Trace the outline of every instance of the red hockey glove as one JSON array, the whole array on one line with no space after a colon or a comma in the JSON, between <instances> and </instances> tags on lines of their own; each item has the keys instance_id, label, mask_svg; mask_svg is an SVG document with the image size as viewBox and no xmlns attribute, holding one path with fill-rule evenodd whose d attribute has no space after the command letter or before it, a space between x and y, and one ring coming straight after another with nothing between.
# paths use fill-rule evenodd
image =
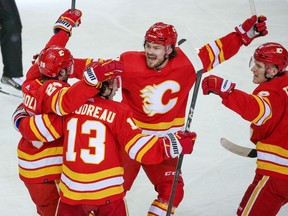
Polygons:
<instances>
[{"instance_id":1,"label":"red hockey glove","mask_svg":"<svg viewBox=\"0 0 288 216\"><path fill-rule=\"evenodd\" d=\"M17 108L12 115L12 123L14 127L17 131L19 131L18 129L21 119L25 117L29 116L29 115L26 111L22 102Z\"/></svg>"},{"instance_id":2,"label":"red hockey glove","mask_svg":"<svg viewBox=\"0 0 288 216\"><path fill-rule=\"evenodd\" d=\"M34 55L33 54L32 65L33 65L37 62L39 55L39 53L38 53Z\"/></svg>"},{"instance_id":3,"label":"red hockey glove","mask_svg":"<svg viewBox=\"0 0 288 216\"><path fill-rule=\"evenodd\" d=\"M268 33L266 23L267 18L264 16L259 16L258 19L256 15L255 15L250 18L244 21L244 23L240 24L241 25L235 27L236 32L241 36L242 41L245 46L248 46L254 39L258 37L267 35Z\"/></svg>"},{"instance_id":4,"label":"red hockey glove","mask_svg":"<svg viewBox=\"0 0 288 216\"><path fill-rule=\"evenodd\" d=\"M194 144L197 136L195 132L187 132L179 131L175 133L168 133L166 136L166 137L169 141L169 143L165 143L169 157L174 158L178 156L180 154L191 154L193 150Z\"/></svg>"},{"instance_id":5,"label":"red hockey glove","mask_svg":"<svg viewBox=\"0 0 288 216\"><path fill-rule=\"evenodd\" d=\"M223 78L212 75L209 76L204 78L202 82L202 86L203 94L206 95L207 95L212 92L218 95L222 98L226 98L234 89L236 85L236 84L228 80L224 80Z\"/></svg>"},{"instance_id":6,"label":"red hockey glove","mask_svg":"<svg viewBox=\"0 0 288 216\"><path fill-rule=\"evenodd\" d=\"M266 16L260 15L262 16L258 16L258 20L256 21L259 21L255 24L254 29L255 31L259 33L258 36L258 37L260 36L264 36L268 34L268 32L267 28L266 23L265 21L267 20Z\"/></svg>"},{"instance_id":7,"label":"red hockey glove","mask_svg":"<svg viewBox=\"0 0 288 216\"><path fill-rule=\"evenodd\" d=\"M82 13L81 11L76 9L73 11L70 10L72 9L69 9L60 16L54 25L54 33L56 33L61 29L67 32L71 37L72 33L72 28L74 27L78 27L81 23L81 19Z\"/></svg>"},{"instance_id":8,"label":"red hockey glove","mask_svg":"<svg viewBox=\"0 0 288 216\"><path fill-rule=\"evenodd\" d=\"M121 73L123 69L123 63L119 61L113 60L109 60L111 61L105 61L101 63L99 62L92 62L88 64L83 74L83 78L87 84L98 87L101 87L101 83L106 80L113 79L118 76L122 74Z\"/></svg>"}]
</instances>

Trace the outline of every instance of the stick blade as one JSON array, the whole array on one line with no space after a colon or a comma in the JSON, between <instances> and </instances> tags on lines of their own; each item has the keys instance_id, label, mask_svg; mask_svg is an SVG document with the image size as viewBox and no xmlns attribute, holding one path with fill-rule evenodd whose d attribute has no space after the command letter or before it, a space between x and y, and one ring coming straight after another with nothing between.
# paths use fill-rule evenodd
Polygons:
<instances>
[{"instance_id":1,"label":"stick blade","mask_svg":"<svg viewBox=\"0 0 288 216\"><path fill-rule=\"evenodd\" d=\"M225 138L221 138L220 141L220 143L224 148L233 153L244 157L254 158L257 157L257 153L256 149L245 147L238 145L232 142Z\"/></svg>"}]
</instances>

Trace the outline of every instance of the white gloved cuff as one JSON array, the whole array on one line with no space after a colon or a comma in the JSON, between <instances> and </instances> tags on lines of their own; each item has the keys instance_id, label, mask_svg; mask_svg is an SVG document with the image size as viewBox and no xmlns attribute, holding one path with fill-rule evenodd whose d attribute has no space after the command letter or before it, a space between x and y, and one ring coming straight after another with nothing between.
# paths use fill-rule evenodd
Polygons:
<instances>
[{"instance_id":1,"label":"white gloved cuff","mask_svg":"<svg viewBox=\"0 0 288 216\"><path fill-rule=\"evenodd\" d=\"M166 137L169 141L169 148L168 153L169 153L171 158L174 158L180 155L182 151L182 147L179 141L176 136L172 133L168 133L166 136Z\"/></svg>"},{"instance_id":2,"label":"white gloved cuff","mask_svg":"<svg viewBox=\"0 0 288 216\"><path fill-rule=\"evenodd\" d=\"M22 118L29 116L29 114L28 114L23 106L19 106L21 107L18 107L12 115L12 123L14 127L17 130L15 131L19 131L18 127L19 127L20 122Z\"/></svg>"},{"instance_id":3,"label":"white gloved cuff","mask_svg":"<svg viewBox=\"0 0 288 216\"><path fill-rule=\"evenodd\" d=\"M72 31L73 25L72 27L71 23L64 19L59 19L59 21L58 19L54 25L54 33L56 33L60 30L58 29L61 29L67 32L69 35L70 36L72 35Z\"/></svg>"},{"instance_id":4,"label":"white gloved cuff","mask_svg":"<svg viewBox=\"0 0 288 216\"><path fill-rule=\"evenodd\" d=\"M90 85L93 86L97 86L98 82L99 83L97 78L94 72L93 68L88 68L83 74L85 82Z\"/></svg>"},{"instance_id":5,"label":"white gloved cuff","mask_svg":"<svg viewBox=\"0 0 288 216\"><path fill-rule=\"evenodd\" d=\"M221 87L221 92L226 93L231 93L232 92L234 88L231 88L232 82L233 81L229 80L225 79L227 80L223 80Z\"/></svg>"}]
</instances>

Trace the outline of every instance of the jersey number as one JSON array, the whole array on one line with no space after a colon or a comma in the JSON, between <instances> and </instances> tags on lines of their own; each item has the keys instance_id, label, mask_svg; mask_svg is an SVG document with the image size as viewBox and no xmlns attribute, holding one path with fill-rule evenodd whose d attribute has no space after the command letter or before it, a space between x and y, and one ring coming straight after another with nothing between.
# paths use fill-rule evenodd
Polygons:
<instances>
[{"instance_id":1,"label":"jersey number","mask_svg":"<svg viewBox=\"0 0 288 216\"><path fill-rule=\"evenodd\" d=\"M78 118L73 118L68 122L67 126L68 134L68 142L66 156L66 160L69 161L75 161L76 157L77 151L75 151L75 145L77 145L76 140L76 135L81 136L81 134L86 134L90 135L88 143L89 149L82 148L79 152L80 152L80 156L83 161L83 162L91 164L97 164L101 163L104 159L105 153L105 139L106 129L105 125L98 121L88 120L84 122L81 126L81 132L77 131ZM92 136L92 131L95 131L94 136Z\"/></svg>"},{"instance_id":2,"label":"jersey number","mask_svg":"<svg viewBox=\"0 0 288 216\"><path fill-rule=\"evenodd\" d=\"M52 83L51 83L47 86L46 91L47 95L50 96L54 93L53 92L58 88L56 87L62 87L62 84L60 83L54 82Z\"/></svg>"}]
</instances>

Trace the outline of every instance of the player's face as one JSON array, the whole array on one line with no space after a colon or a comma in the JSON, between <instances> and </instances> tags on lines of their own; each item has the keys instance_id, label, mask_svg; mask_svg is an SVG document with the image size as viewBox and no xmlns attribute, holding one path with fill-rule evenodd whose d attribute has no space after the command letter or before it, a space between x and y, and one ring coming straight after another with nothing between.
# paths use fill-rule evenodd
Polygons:
<instances>
[{"instance_id":1,"label":"player's face","mask_svg":"<svg viewBox=\"0 0 288 216\"><path fill-rule=\"evenodd\" d=\"M68 74L67 69L61 69L60 74L59 72L58 80L65 82L67 82L69 77L69 72Z\"/></svg>"},{"instance_id":2,"label":"player's face","mask_svg":"<svg viewBox=\"0 0 288 216\"><path fill-rule=\"evenodd\" d=\"M258 84L263 83L261 82L266 82L267 80L267 78L265 76L266 71L266 67L264 63L256 60L255 59L251 59L250 66L251 70L253 73L253 83Z\"/></svg>"},{"instance_id":3,"label":"player's face","mask_svg":"<svg viewBox=\"0 0 288 216\"><path fill-rule=\"evenodd\" d=\"M251 63L250 61L251 66L250 64L251 71L253 72L253 83L258 84L268 81L268 78L273 78L278 72L277 68L272 66L269 66L265 65L265 63L258 61L252 58L253 59ZM254 61L254 65L253 63Z\"/></svg>"},{"instance_id":4,"label":"player's face","mask_svg":"<svg viewBox=\"0 0 288 216\"><path fill-rule=\"evenodd\" d=\"M113 79L110 84L109 88L111 89L111 92L109 96L108 95L108 99L113 100L113 98L116 94L116 93L118 90L119 86L118 81L117 79Z\"/></svg>"},{"instance_id":5,"label":"player's face","mask_svg":"<svg viewBox=\"0 0 288 216\"><path fill-rule=\"evenodd\" d=\"M145 51L146 61L147 66L152 69L157 69L162 68L167 64L168 60L169 59L165 59L165 57L167 54L166 48L165 46L146 41L144 48Z\"/></svg>"}]
</instances>

